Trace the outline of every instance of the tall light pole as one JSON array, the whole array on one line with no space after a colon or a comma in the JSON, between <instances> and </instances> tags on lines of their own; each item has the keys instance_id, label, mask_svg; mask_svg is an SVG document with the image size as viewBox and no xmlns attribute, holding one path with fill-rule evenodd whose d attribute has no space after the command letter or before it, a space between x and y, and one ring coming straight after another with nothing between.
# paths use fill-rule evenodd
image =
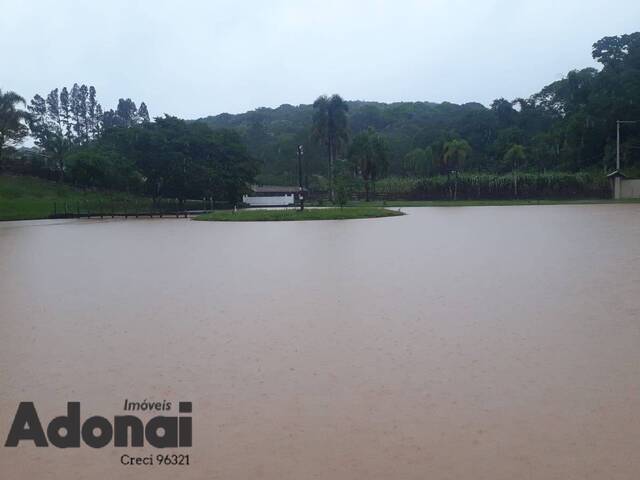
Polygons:
<instances>
[{"instance_id":1,"label":"tall light pole","mask_svg":"<svg viewBox=\"0 0 640 480\"><path fill-rule=\"evenodd\" d=\"M304 196L303 183L302 166L303 146L299 144L297 148L298 167L299 187L299 191L300 211L304 211Z\"/></svg>"},{"instance_id":2,"label":"tall light pole","mask_svg":"<svg viewBox=\"0 0 640 480\"><path fill-rule=\"evenodd\" d=\"M616 155L616 171L620 171L621 166L620 165L620 128L621 124L634 124L638 122L636 121L622 121L618 120L617 122L616 120L617 128L617 132Z\"/></svg>"}]
</instances>

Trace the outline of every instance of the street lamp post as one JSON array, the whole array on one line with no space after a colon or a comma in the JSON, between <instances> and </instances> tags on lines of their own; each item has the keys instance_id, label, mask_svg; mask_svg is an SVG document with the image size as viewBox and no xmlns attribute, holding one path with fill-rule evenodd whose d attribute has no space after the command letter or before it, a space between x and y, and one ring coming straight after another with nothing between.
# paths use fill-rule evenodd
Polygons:
<instances>
[{"instance_id":1,"label":"street lamp post","mask_svg":"<svg viewBox=\"0 0 640 480\"><path fill-rule=\"evenodd\" d=\"M300 211L304 211L304 196L303 183L302 166L303 146L298 144L297 151L298 167L299 187L299 191Z\"/></svg>"},{"instance_id":2,"label":"street lamp post","mask_svg":"<svg viewBox=\"0 0 640 480\"><path fill-rule=\"evenodd\" d=\"M620 128L621 124L634 124L638 122L636 121L622 121L618 120L617 122L616 120L617 127L617 131L616 154L616 170L619 171L621 167L620 162Z\"/></svg>"}]
</instances>

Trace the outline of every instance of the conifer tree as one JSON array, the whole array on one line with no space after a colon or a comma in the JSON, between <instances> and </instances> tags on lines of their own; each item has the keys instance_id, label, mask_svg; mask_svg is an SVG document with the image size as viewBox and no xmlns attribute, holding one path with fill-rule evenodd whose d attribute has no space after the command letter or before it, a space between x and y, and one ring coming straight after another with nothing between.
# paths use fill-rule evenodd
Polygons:
<instances>
[{"instance_id":1,"label":"conifer tree","mask_svg":"<svg viewBox=\"0 0 640 480\"><path fill-rule=\"evenodd\" d=\"M47 108L47 112L48 122L57 134L62 134L61 115L60 111L59 92L58 87L49 93L46 100Z\"/></svg>"},{"instance_id":2,"label":"conifer tree","mask_svg":"<svg viewBox=\"0 0 640 480\"><path fill-rule=\"evenodd\" d=\"M79 89L78 103L78 107L80 126L79 130L81 134L80 142L82 143L88 141L89 137L89 129L88 106L88 96L89 94L87 86L83 84Z\"/></svg>"},{"instance_id":3,"label":"conifer tree","mask_svg":"<svg viewBox=\"0 0 640 480\"><path fill-rule=\"evenodd\" d=\"M70 102L69 93L66 87L63 87L60 93L60 115L62 127L64 128L64 133L67 140L71 140L71 119Z\"/></svg>"},{"instance_id":4,"label":"conifer tree","mask_svg":"<svg viewBox=\"0 0 640 480\"><path fill-rule=\"evenodd\" d=\"M88 122L88 134L89 138L95 138L97 135L96 128L97 130L97 108L96 91L94 86L90 86L88 94L87 110Z\"/></svg>"},{"instance_id":5,"label":"conifer tree","mask_svg":"<svg viewBox=\"0 0 640 480\"><path fill-rule=\"evenodd\" d=\"M148 110L146 105L145 102L142 102L138 110L138 116L141 123L146 123L150 122L150 120Z\"/></svg>"},{"instance_id":6,"label":"conifer tree","mask_svg":"<svg viewBox=\"0 0 640 480\"><path fill-rule=\"evenodd\" d=\"M43 147L46 141L47 129L46 120L47 122L47 108L45 99L38 94L36 94L30 102L29 106L27 108L30 114L29 123L29 127L35 139L36 145Z\"/></svg>"},{"instance_id":7,"label":"conifer tree","mask_svg":"<svg viewBox=\"0 0 640 480\"><path fill-rule=\"evenodd\" d=\"M70 102L71 120L73 135L73 139L77 142L82 136L81 112L80 109L80 88L77 83L74 83L70 95Z\"/></svg>"}]
</instances>

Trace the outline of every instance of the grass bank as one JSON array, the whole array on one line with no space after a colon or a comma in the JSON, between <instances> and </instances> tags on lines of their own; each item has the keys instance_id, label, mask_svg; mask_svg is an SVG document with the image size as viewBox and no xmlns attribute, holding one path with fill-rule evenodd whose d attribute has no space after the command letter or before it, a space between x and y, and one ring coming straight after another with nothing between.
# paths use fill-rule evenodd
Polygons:
<instances>
[{"instance_id":1,"label":"grass bank","mask_svg":"<svg viewBox=\"0 0 640 480\"><path fill-rule=\"evenodd\" d=\"M404 215L401 212L378 207L368 206L362 206L358 207L305 209L302 213L296 209L278 210L241 210L236 212L230 211L218 211L201 215L194 218L195 220L210 221L290 221L313 220L339 220L386 217Z\"/></svg>"},{"instance_id":2,"label":"grass bank","mask_svg":"<svg viewBox=\"0 0 640 480\"><path fill-rule=\"evenodd\" d=\"M59 213L66 207L71 211L88 202L94 204L108 204L112 202L145 202L149 203L149 199L144 199L119 192L105 192L77 189L67 185L28 176L20 176L0 175L0 220L19 220L48 218L53 212L54 202Z\"/></svg>"}]
</instances>

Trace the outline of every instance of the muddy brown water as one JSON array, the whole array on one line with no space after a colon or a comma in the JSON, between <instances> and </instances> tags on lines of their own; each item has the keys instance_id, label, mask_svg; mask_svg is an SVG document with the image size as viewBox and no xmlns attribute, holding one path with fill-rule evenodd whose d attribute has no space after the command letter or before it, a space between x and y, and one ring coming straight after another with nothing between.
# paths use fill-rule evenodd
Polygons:
<instances>
[{"instance_id":1,"label":"muddy brown water","mask_svg":"<svg viewBox=\"0 0 640 480\"><path fill-rule=\"evenodd\" d=\"M36 448L29 441L16 448L0 447L0 476L4 479L333 479L636 479L640 477L640 205L408 208L409 215L396 218L331 222L213 223L171 219L0 223L0 438L4 442L19 401L34 401L43 424L66 411L66 401L81 401L82 417L123 415L123 400L193 401L194 446L178 453L189 453L191 466L121 466L119 456L157 454L157 448Z\"/></svg>"}]
</instances>

